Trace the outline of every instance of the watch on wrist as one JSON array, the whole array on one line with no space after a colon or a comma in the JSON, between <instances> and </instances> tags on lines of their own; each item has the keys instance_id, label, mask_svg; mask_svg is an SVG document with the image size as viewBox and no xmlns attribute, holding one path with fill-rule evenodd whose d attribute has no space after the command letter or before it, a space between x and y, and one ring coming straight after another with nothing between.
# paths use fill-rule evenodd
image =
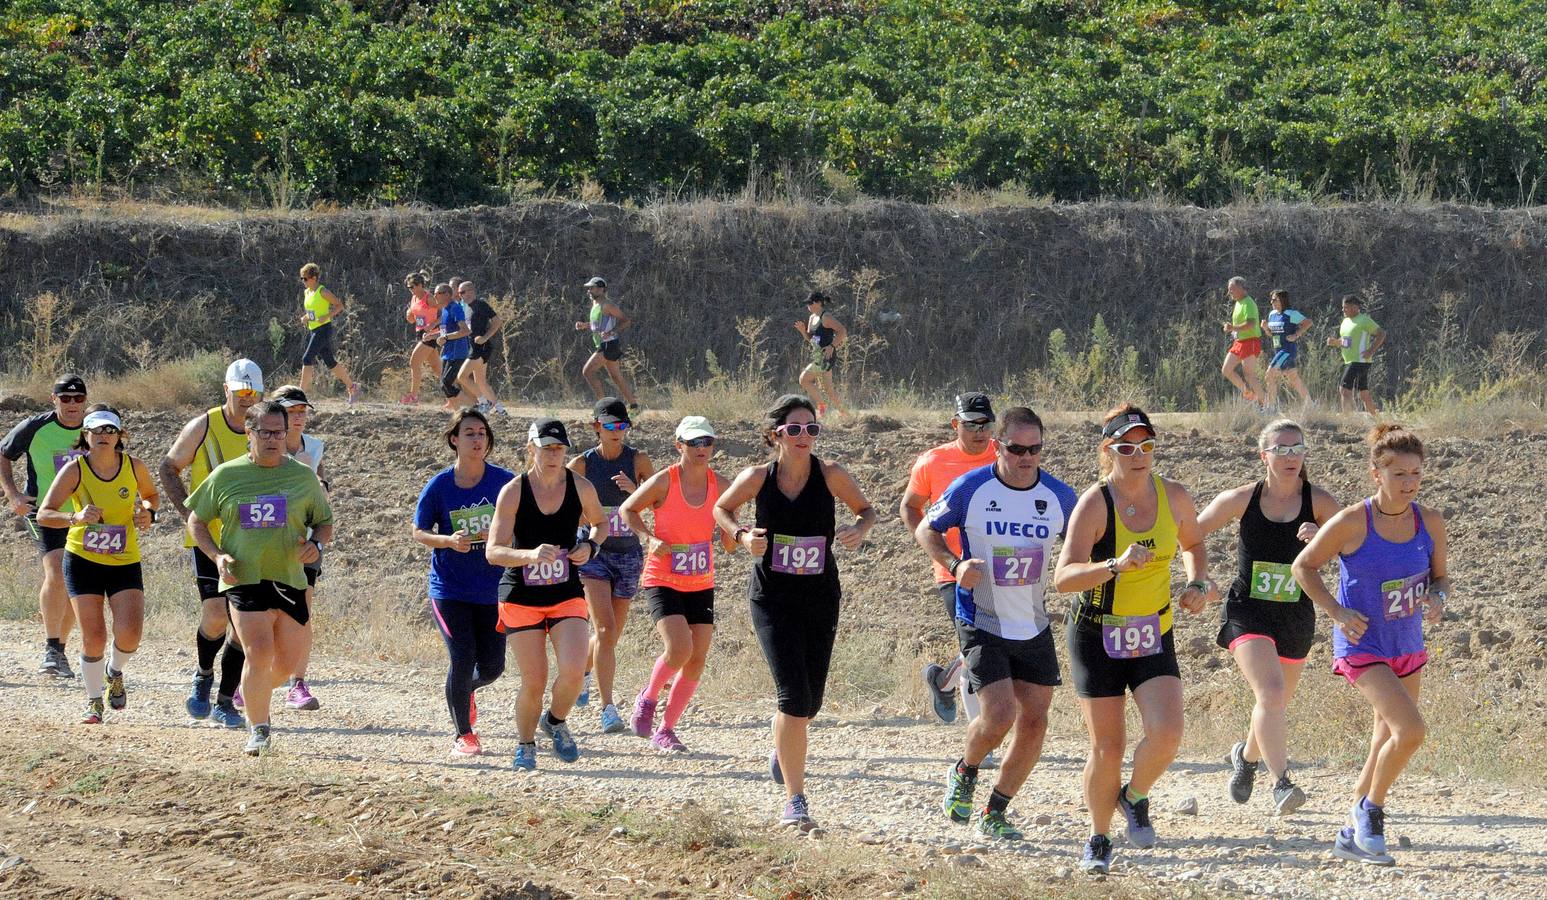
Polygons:
<instances>
[{"instance_id":1,"label":"watch on wrist","mask_svg":"<svg viewBox=\"0 0 1547 900\"><path fill-rule=\"evenodd\" d=\"M733 536L733 541L739 544L741 539L745 534L750 533L752 530L751 526L741 525L735 529Z\"/></svg>"},{"instance_id":2,"label":"watch on wrist","mask_svg":"<svg viewBox=\"0 0 1547 900\"><path fill-rule=\"evenodd\" d=\"M1118 574L1117 561L1115 557L1109 557L1104 564L1106 568L1111 574L1115 576Z\"/></svg>"}]
</instances>

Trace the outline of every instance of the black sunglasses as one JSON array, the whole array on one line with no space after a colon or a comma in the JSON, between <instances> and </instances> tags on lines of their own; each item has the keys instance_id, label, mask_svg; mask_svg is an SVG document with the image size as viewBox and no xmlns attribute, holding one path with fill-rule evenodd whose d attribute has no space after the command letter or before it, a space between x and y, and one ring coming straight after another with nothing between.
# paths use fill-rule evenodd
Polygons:
<instances>
[{"instance_id":1,"label":"black sunglasses","mask_svg":"<svg viewBox=\"0 0 1547 900\"><path fill-rule=\"evenodd\" d=\"M1012 455L1017 456L1026 456L1037 455L1041 453L1043 449L1044 444L1022 445L1011 443L1005 443L1000 445L1005 450Z\"/></svg>"}]
</instances>

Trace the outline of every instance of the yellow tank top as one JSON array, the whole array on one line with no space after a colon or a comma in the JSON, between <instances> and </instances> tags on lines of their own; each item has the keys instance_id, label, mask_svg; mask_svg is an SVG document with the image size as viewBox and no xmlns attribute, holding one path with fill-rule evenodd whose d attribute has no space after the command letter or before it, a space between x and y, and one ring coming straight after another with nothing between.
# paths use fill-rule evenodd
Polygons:
<instances>
[{"instance_id":1,"label":"yellow tank top","mask_svg":"<svg viewBox=\"0 0 1547 900\"><path fill-rule=\"evenodd\" d=\"M324 294L324 287L319 283L317 287L305 291L303 304L307 317L307 324L309 329L313 330L331 322L331 306Z\"/></svg>"},{"instance_id":2,"label":"yellow tank top","mask_svg":"<svg viewBox=\"0 0 1547 900\"><path fill-rule=\"evenodd\" d=\"M1084 594L1082 604L1098 613L1122 616L1145 616L1160 612L1161 633L1171 630L1174 616L1171 607L1171 564L1178 551L1177 528L1161 478L1153 475L1158 500L1155 524L1146 532L1134 532L1128 529L1116 511L1109 489L1103 480L1102 487L1107 513L1107 531L1093 548L1092 559L1101 560L1118 556L1132 543L1147 547L1155 554L1150 562L1136 571L1119 573L1115 578Z\"/></svg>"},{"instance_id":3,"label":"yellow tank top","mask_svg":"<svg viewBox=\"0 0 1547 900\"><path fill-rule=\"evenodd\" d=\"M207 423L205 435L197 450L190 468L190 493L198 488L213 469L226 462L241 457L249 451L245 432L231 429L220 406L206 412ZM212 538L218 545L220 538L220 521L208 522ZM195 545L191 535L186 535L185 547L191 548Z\"/></svg>"},{"instance_id":4,"label":"yellow tank top","mask_svg":"<svg viewBox=\"0 0 1547 900\"><path fill-rule=\"evenodd\" d=\"M102 510L102 522L97 524L80 524L69 527L66 541L66 551L85 560L104 565L126 565L140 562L140 555L133 515L138 496L138 485L133 466L127 454L120 451L118 472L112 479L100 479L83 456L79 459L80 483L72 497L77 509L92 503Z\"/></svg>"}]
</instances>

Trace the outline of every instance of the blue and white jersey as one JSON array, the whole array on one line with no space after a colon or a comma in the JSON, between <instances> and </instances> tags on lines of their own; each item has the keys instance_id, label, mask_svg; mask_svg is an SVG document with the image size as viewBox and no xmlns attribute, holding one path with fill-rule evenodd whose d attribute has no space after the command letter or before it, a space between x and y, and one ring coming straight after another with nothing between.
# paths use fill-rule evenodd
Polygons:
<instances>
[{"instance_id":1,"label":"blue and white jersey","mask_svg":"<svg viewBox=\"0 0 1547 900\"><path fill-rule=\"evenodd\" d=\"M940 533L959 528L963 547L962 558L983 559L988 565L973 591L956 587L957 619L1009 640L1027 640L1039 635L1049 625L1043 594L1055 558L1052 549L1053 540L1064 535L1078 496L1069 486L1039 469L1037 483L1026 489L1011 488L998 478L993 464L972 470L955 480L927 513L928 526Z\"/></svg>"}]
</instances>

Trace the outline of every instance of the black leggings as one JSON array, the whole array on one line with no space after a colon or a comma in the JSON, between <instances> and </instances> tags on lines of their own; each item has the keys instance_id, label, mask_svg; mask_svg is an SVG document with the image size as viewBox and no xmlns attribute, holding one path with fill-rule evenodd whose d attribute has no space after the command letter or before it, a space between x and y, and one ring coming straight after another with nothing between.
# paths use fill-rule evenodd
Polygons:
<instances>
[{"instance_id":1,"label":"black leggings","mask_svg":"<svg viewBox=\"0 0 1547 900\"><path fill-rule=\"evenodd\" d=\"M442 371L441 384L444 395L449 399L457 397L463 391L457 380L461 367L467 358L459 358L455 359L443 359L442 364Z\"/></svg>"},{"instance_id":2,"label":"black leggings","mask_svg":"<svg viewBox=\"0 0 1547 900\"><path fill-rule=\"evenodd\" d=\"M337 365L337 361L332 344L334 324L330 322L310 330L307 344L303 352L303 366L312 365L320 361L324 365L330 369Z\"/></svg>"},{"instance_id":3,"label":"black leggings","mask_svg":"<svg viewBox=\"0 0 1547 900\"><path fill-rule=\"evenodd\" d=\"M828 599L803 600L792 598L762 600L754 599L751 604L751 617L758 639L776 685L778 711L787 715L808 718L815 716L822 705L839 618L840 606L838 597Z\"/></svg>"},{"instance_id":4,"label":"black leggings","mask_svg":"<svg viewBox=\"0 0 1547 900\"><path fill-rule=\"evenodd\" d=\"M445 686L446 699L458 736L472 732L471 695L473 691L497 680L504 671L506 656L506 636L496 630L498 604L479 604L453 600L431 599L431 609L447 648L450 660Z\"/></svg>"}]
</instances>

